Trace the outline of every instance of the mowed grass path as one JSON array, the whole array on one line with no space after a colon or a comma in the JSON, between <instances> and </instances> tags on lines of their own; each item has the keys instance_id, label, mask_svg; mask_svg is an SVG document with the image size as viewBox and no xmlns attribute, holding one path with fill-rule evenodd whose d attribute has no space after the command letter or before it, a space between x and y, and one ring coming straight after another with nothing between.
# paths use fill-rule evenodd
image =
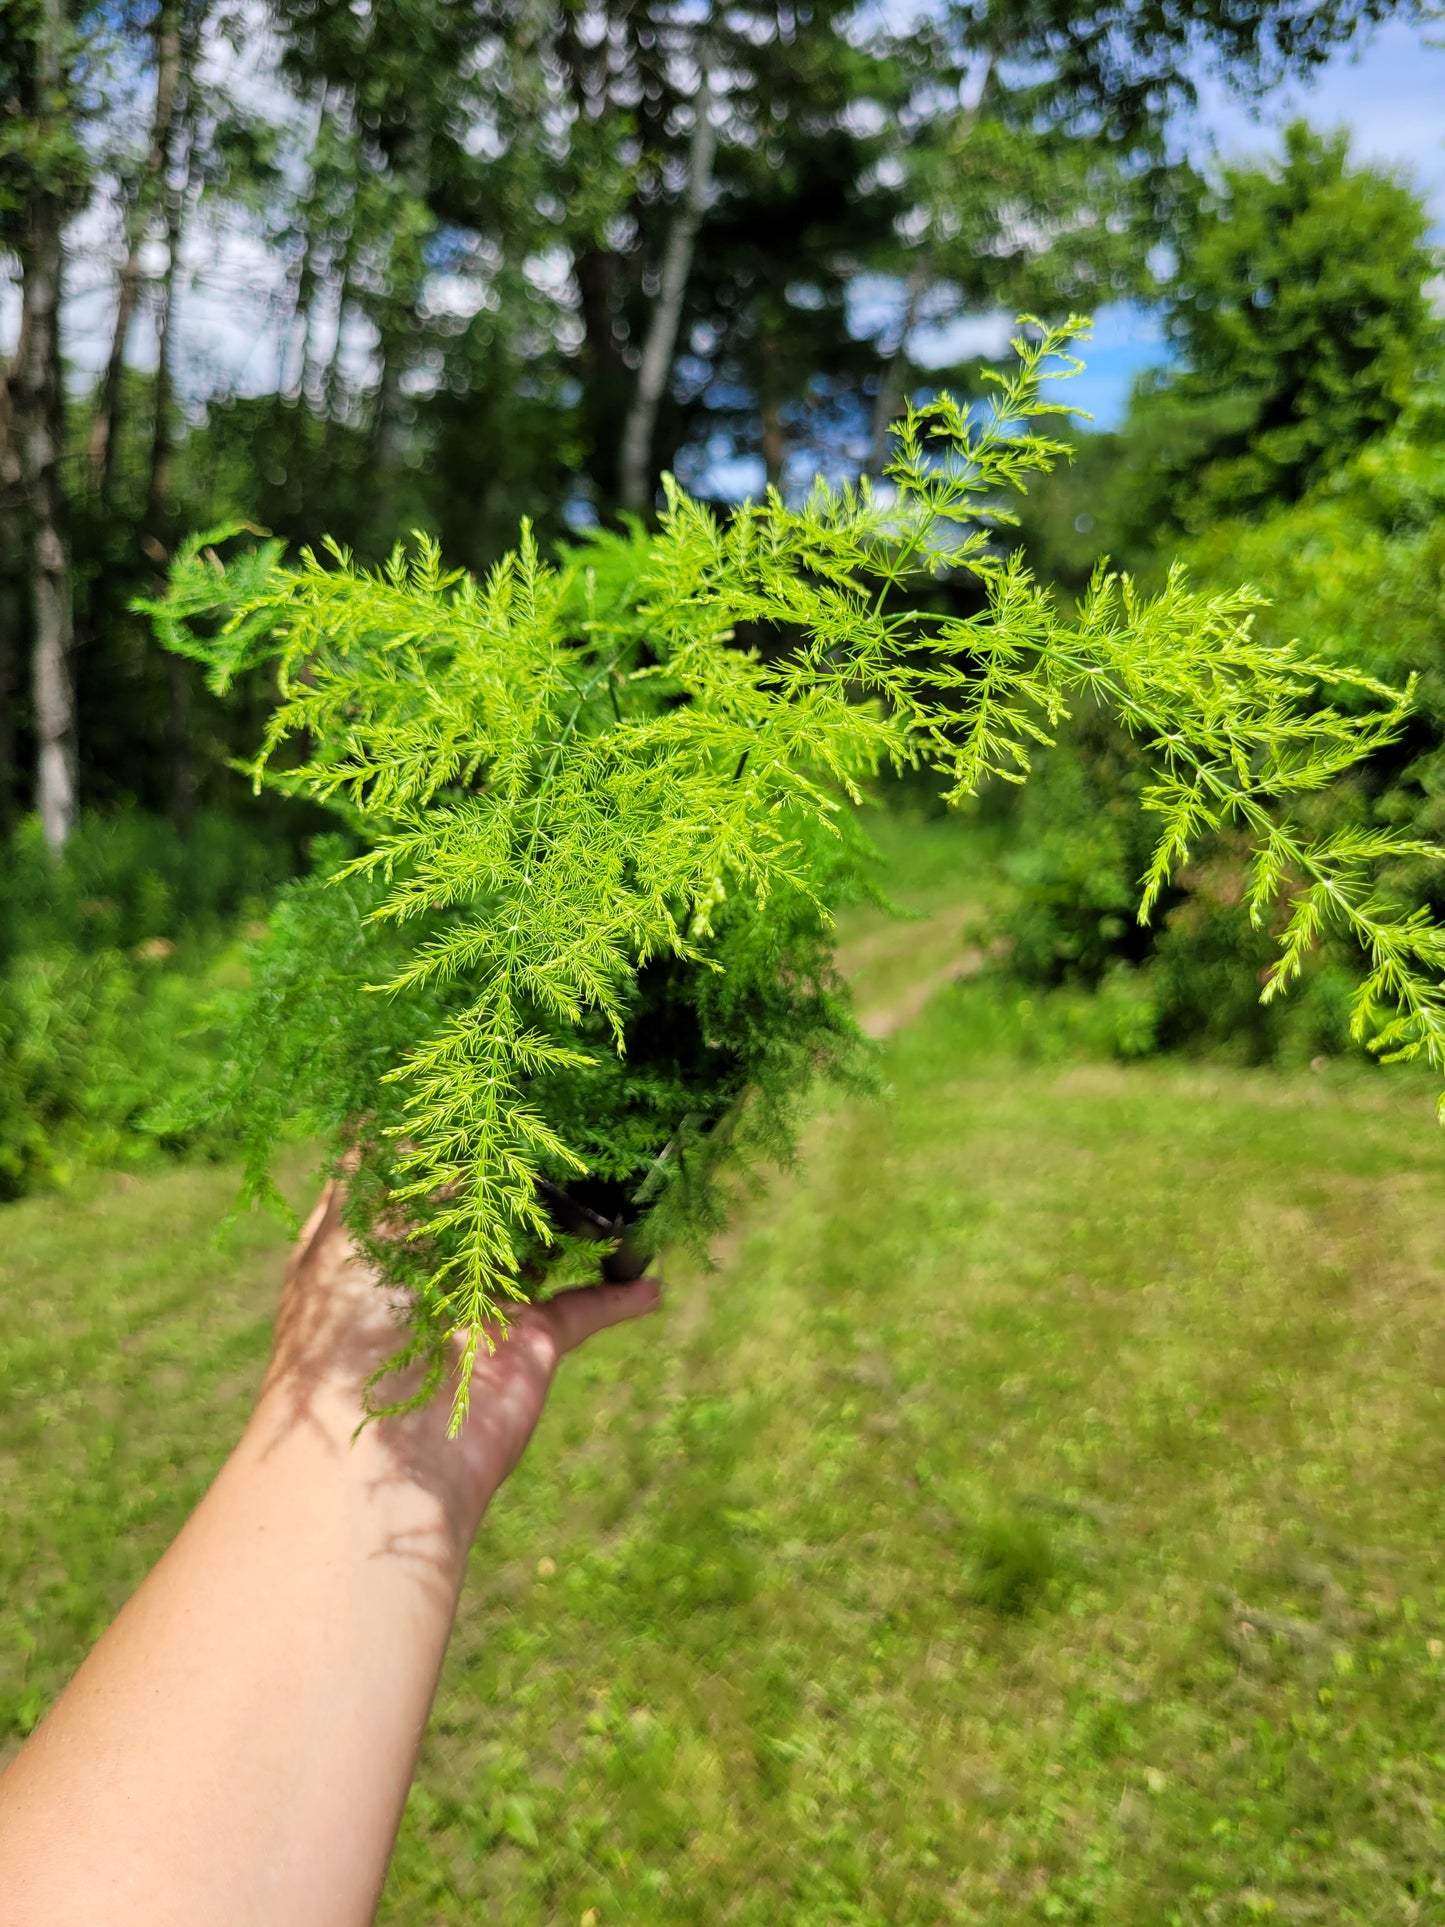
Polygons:
<instances>
[{"instance_id":1,"label":"mowed grass path","mask_svg":"<svg viewBox=\"0 0 1445 1927\"><path fill-rule=\"evenodd\" d=\"M392 1923L746 1923L748 1927L1079 1921L1129 1927L1256 1921L1445 1922L1445 1321L1440 1234L1445 1145L1416 1086L1341 1072L1297 1079L1198 1068L1029 1065L989 1046L982 991L948 990L890 1048L893 1101L833 1109L811 1128L805 1164L751 1209L718 1274L675 1276L666 1313L568 1361L538 1441L483 1530L381 1918ZM0 1213L0 1731L24 1732L184 1516L236 1432L259 1373L283 1240L259 1219L223 1254L207 1241L230 1178L193 1169L28 1202Z\"/></svg>"}]
</instances>

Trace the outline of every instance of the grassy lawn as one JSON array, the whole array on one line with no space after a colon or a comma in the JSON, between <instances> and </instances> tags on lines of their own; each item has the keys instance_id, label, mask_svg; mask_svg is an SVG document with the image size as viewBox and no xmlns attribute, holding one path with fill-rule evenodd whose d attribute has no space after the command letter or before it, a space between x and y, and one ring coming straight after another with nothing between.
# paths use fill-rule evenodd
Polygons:
<instances>
[{"instance_id":1,"label":"grassy lawn","mask_svg":"<svg viewBox=\"0 0 1445 1927\"><path fill-rule=\"evenodd\" d=\"M1257 1921L1445 1922L1445 1322L1439 1230L1445 1146L1418 1086L1341 1070L1290 1079L1216 1068L1052 1063L1003 1046L983 989L947 987L889 1045L891 1103L833 1108L815 1121L804 1164L752 1209L713 1275L677 1274L663 1319L613 1334L568 1364L534 1450L484 1528L381 1917L392 1923L745 1923L747 1927L1080 1921L1127 1927ZM192 1169L86 1185L0 1213L0 1750L25 1731L184 1516L239 1427L260 1367L283 1238L256 1218L220 1253L207 1235L230 1193L227 1172ZM851 936L882 997L897 957L862 927ZM935 968L960 928L932 924Z\"/></svg>"}]
</instances>

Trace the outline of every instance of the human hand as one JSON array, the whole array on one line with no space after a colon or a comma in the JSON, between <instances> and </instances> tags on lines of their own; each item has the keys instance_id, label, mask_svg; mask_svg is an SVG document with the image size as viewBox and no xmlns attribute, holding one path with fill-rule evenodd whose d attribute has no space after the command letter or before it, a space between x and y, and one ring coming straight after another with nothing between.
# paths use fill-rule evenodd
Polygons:
<instances>
[{"instance_id":1,"label":"human hand","mask_svg":"<svg viewBox=\"0 0 1445 1927\"><path fill-rule=\"evenodd\" d=\"M441 1496L455 1531L469 1541L491 1496L519 1461L540 1415L559 1359L597 1332L655 1309L661 1299L658 1280L646 1278L563 1291L541 1304L520 1304L509 1314L506 1329L488 1328L473 1369L469 1414L457 1439L445 1436L452 1403L446 1383L427 1404L414 1411L369 1422L356 1443L386 1457L390 1476L404 1475ZM342 1186L334 1180L326 1186L291 1255L278 1309L272 1355L257 1412L321 1426L349 1446L366 1417L366 1383L399 1349L398 1301L381 1287L378 1273L360 1255L341 1218ZM420 1366L387 1385L387 1397L406 1397L419 1380Z\"/></svg>"}]
</instances>

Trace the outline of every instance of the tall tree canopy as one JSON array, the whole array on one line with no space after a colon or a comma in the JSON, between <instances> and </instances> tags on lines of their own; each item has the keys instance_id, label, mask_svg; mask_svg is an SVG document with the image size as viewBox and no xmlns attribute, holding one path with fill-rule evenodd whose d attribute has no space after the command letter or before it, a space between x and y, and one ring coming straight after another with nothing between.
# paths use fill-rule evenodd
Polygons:
<instances>
[{"instance_id":1,"label":"tall tree canopy","mask_svg":"<svg viewBox=\"0 0 1445 1927\"><path fill-rule=\"evenodd\" d=\"M969 381L940 327L983 309L1088 307L1141 285L1146 254L1183 202L1164 157L1163 126L1208 59L1246 89L1311 64L1373 19L1418 9L1377 0L1068 4L1063 0L983 0L888 12L830 0L686 10L666 0L302 0L284 7L211 0L15 0L0 15L0 243L21 280L26 324L7 370L0 416L0 690L0 798L41 800L59 844L81 797L169 801L181 816L216 774L231 725L145 643L126 605L151 587L181 528L241 510L295 541L330 529L375 555L411 525L433 529L460 562L485 565L526 505L544 537L651 504L666 466L704 495L882 467L881 427L918 387ZM63 299L67 233L112 273L113 326ZM246 336L245 357L213 366L200 316ZM82 311L90 338L65 338Z\"/></svg>"}]
</instances>

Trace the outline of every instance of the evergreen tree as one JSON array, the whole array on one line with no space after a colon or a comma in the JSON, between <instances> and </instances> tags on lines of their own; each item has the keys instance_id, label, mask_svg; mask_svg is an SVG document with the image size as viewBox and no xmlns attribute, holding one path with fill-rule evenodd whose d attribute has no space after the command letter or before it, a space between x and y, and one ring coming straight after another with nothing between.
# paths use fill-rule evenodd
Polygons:
<instances>
[{"instance_id":1,"label":"evergreen tree","mask_svg":"<svg viewBox=\"0 0 1445 1927\"><path fill-rule=\"evenodd\" d=\"M1279 166L1229 168L1182 222L1179 266L1164 295L1165 322L1181 363L1141 390L1129 432L1140 482L1139 521L1156 522L1161 509L1176 526L1197 530L1219 516L1261 511L1274 503L1294 501L1357 449L1395 424L1440 352L1441 326L1425 289L1441 258L1428 242L1429 218L1419 197L1405 184L1375 170L1351 167L1346 136L1322 137L1298 122L1287 130Z\"/></svg>"}]
</instances>

